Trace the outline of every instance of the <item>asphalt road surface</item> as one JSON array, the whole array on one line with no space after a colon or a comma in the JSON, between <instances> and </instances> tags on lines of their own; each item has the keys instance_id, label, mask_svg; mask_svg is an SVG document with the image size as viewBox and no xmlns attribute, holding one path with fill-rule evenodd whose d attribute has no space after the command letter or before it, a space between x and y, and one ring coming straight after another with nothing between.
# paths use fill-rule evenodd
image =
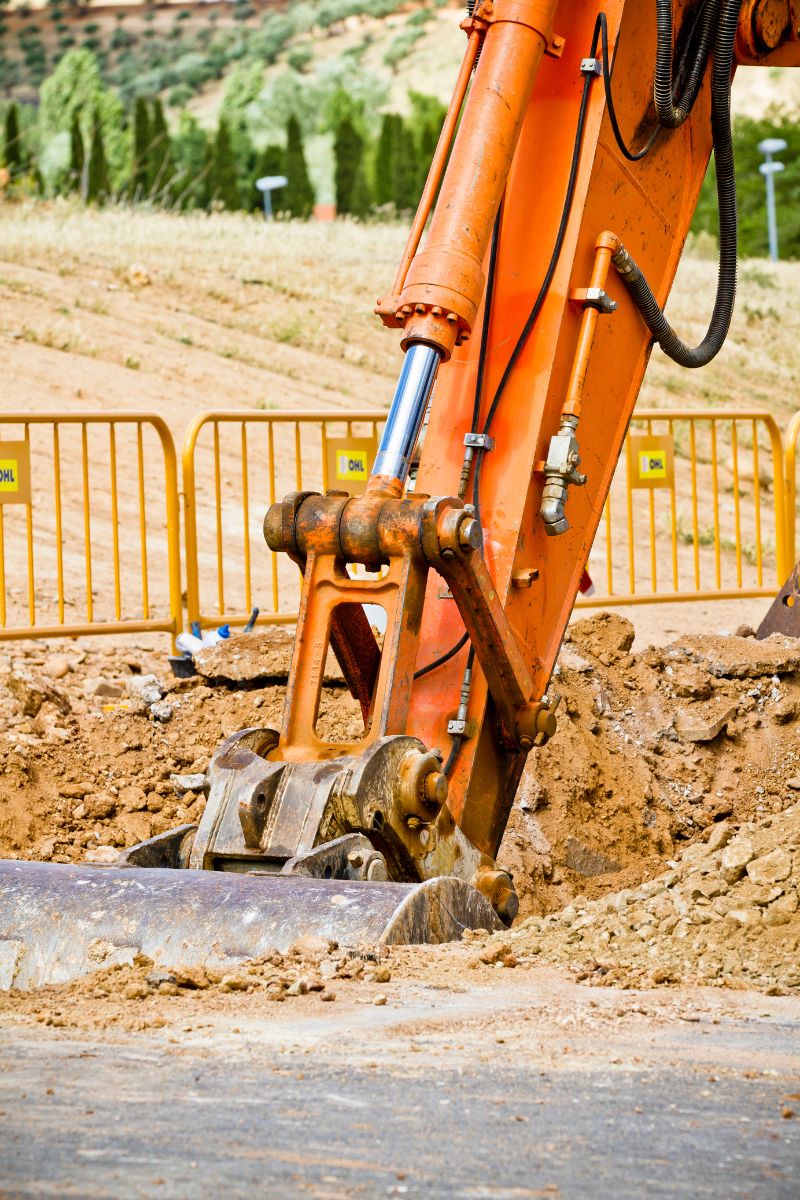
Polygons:
<instances>
[{"instance_id":1,"label":"asphalt road surface","mask_svg":"<svg viewBox=\"0 0 800 1200\"><path fill-rule=\"evenodd\" d=\"M572 1200L700 1200L798 1200L800 1191L800 1008L796 1001L739 995L735 999L706 992L701 1000L582 988L528 978L510 988L437 990L419 985L398 990L387 1007L353 1004L289 1012L291 1005L272 1006L273 1019L213 1015L205 1024L177 1026L143 1034L44 1029L5 1023L0 1029L0 1197L23 1197L340 1197L504 1200L555 1196Z\"/></svg>"}]
</instances>

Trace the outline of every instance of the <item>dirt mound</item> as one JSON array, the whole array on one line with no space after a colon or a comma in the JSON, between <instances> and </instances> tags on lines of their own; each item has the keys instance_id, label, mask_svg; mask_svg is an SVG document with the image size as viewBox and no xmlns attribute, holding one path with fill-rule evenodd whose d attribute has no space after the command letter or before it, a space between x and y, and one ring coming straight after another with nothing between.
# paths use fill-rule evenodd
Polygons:
<instances>
[{"instance_id":1,"label":"dirt mound","mask_svg":"<svg viewBox=\"0 0 800 1200\"><path fill-rule=\"evenodd\" d=\"M800 786L800 644L789 639L687 637L667 647L632 654L633 627L614 613L576 622L568 632L551 687L562 695L557 737L530 757L498 858L514 875L523 917L558 912L579 896L590 901L662 876L668 862L715 833L722 821L728 830L781 813L795 804ZM204 808L201 777L222 737L247 726L280 724L284 687L245 666L243 638L227 683L214 665L212 679L173 680L164 655L112 646L101 649L18 647L0 660L0 717L7 733L0 743L0 856L59 860L112 862L119 850L178 824L198 821ZM340 685L323 688L322 719L345 738L360 728L359 708ZM287 655L283 634L275 654Z\"/></svg>"},{"instance_id":2,"label":"dirt mound","mask_svg":"<svg viewBox=\"0 0 800 1200\"><path fill-rule=\"evenodd\" d=\"M708 829L724 819L736 824L785 809L794 802L800 774L800 643L788 638L686 637L666 647L630 654L634 629L626 619L607 613L575 623L568 630L552 686L562 694L557 734L547 746L530 756L513 809L499 859L513 873L524 913L548 913L564 907L576 894L592 898L655 877L683 845L703 839Z\"/></svg>"},{"instance_id":3,"label":"dirt mound","mask_svg":"<svg viewBox=\"0 0 800 1200\"><path fill-rule=\"evenodd\" d=\"M559 913L530 919L502 939L491 939L484 953L485 962L507 944L519 963L535 959L574 966L580 979L609 984L644 984L683 983L757 987L771 994L786 994L789 989L800 989L800 915L797 896L800 885L800 805L794 805L782 814L743 825L735 837L728 822L715 826L707 843L688 846L669 871L635 889L626 889L590 904L581 896Z\"/></svg>"}]
</instances>

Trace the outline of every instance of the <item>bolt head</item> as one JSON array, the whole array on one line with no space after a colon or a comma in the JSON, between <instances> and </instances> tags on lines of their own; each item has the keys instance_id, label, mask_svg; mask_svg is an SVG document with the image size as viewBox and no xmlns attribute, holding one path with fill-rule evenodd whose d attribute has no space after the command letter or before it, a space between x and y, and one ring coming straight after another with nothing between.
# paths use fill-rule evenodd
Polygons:
<instances>
[{"instance_id":1,"label":"bolt head","mask_svg":"<svg viewBox=\"0 0 800 1200\"><path fill-rule=\"evenodd\" d=\"M459 543L463 549L477 550L480 546L481 542L481 529L478 521L473 518L466 519L459 525L458 534Z\"/></svg>"},{"instance_id":2,"label":"bolt head","mask_svg":"<svg viewBox=\"0 0 800 1200\"><path fill-rule=\"evenodd\" d=\"M448 793L448 780L442 771L432 771L425 778L423 787L426 804L434 805L439 809L446 802Z\"/></svg>"},{"instance_id":3,"label":"bolt head","mask_svg":"<svg viewBox=\"0 0 800 1200\"><path fill-rule=\"evenodd\" d=\"M364 861L364 857L362 851L350 851L347 856L348 862L351 866L358 869L362 867Z\"/></svg>"}]
</instances>

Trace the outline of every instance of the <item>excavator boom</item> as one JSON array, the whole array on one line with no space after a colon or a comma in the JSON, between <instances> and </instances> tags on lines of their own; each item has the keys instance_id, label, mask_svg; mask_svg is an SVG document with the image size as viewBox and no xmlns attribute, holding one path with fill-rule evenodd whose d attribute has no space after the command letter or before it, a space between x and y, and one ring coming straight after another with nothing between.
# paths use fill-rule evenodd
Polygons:
<instances>
[{"instance_id":1,"label":"excavator boom","mask_svg":"<svg viewBox=\"0 0 800 1200\"><path fill-rule=\"evenodd\" d=\"M158 959L256 953L302 932L332 932L331 911L340 910L339 941L442 940L471 927L511 923L518 909L512 879L495 861L526 756L555 734L557 698L549 684L653 344L687 367L700 367L720 350L730 323L736 276L736 209L729 108L731 80L737 65L800 65L800 0L496 0L478 0L463 23L467 50L423 196L393 285L376 307L384 325L399 330L405 356L366 494L294 492L267 512L263 530L270 550L290 556L303 573L303 590L281 729L249 729L227 738L208 767L206 809L200 824L132 849L121 866L97 872L0 864L0 939L25 947L54 911L33 899L56 889L61 920L81 925L83 949L53 951L17 979L31 981L87 970L92 929L111 947L138 945ZM707 335L697 347L686 347L663 313L711 153L715 155L720 217L720 283ZM364 716L363 735L344 745L327 740L316 730L324 665L330 647ZM172 903L198 932L174 939L146 918ZM384 608L387 629L380 645L365 615L365 604Z\"/></svg>"}]
</instances>

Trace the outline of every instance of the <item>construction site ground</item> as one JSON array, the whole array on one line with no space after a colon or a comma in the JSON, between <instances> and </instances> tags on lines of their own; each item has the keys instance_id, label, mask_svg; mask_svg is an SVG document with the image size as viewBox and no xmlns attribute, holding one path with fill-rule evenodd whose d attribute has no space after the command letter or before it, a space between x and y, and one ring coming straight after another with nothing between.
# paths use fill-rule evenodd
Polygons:
<instances>
[{"instance_id":1,"label":"construction site ground","mask_svg":"<svg viewBox=\"0 0 800 1200\"><path fill-rule=\"evenodd\" d=\"M511 815L499 862L513 872L522 906L514 931L448 947L355 954L320 946L223 972L160 979L148 962L104 966L89 980L28 993L0 991L0 1196L239 1196L261 1189L271 1196L563 1197L796 1197L800 1160L800 915L800 643L733 635L759 623L765 599L644 607L575 619L562 652L557 685L563 696L558 735L531 759ZM262 226L250 219L18 207L4 210L0 239L0 359L8 411L140 408L164 413L176 438L201 408L352 407L386 403L397 367L397 344L369 315L403 244L399 226ZM242 637L234 671L211 655L206 674L180 682L170 676L165 636L0 645L0 856L102 864L144 837L200 816L204 800L196 781L222 737L244 726L279 722L289 655L285 633ZM782 303L800 290L796 264L745 266L732 341L706 373L680 373L655 354L641 401L651 407L766 406L783 426L794 409L798 305ZM714 263L687 261L669 314L689 336L699 335L713 303ZM357 712L333 671L322 696L326 729L343 734ZM163 695L156 707L141 700L140 680L153 674ZM94 586L110 591L110 566L97 559ZM65 563L68 582L83 571L78 552Z\"/></svg>"},{"instance_id":2,"label":"construction site ground","mask_svg":"<svg viewBox=\"0 0 800 1200\"><path fill-rule=\"evenodd\" d=\"M800 874L800 645L792 640L693 635L632 654L633 626L615 613L573 622L559 664L562 714L558 736L530 760L499 860L513 871L522 902L521 918L508 934L470 937L451 947L352 951L314 944L243 967L160 978L148 960L107 967L85 980L32 992L0 992L2 1196L242 1195L266 1178L275 1196L656 1197L794 1197L800 1158L800 942L797 885ZM165 650L97 644L10 645L0 665L0 709L8 734L0 756L0 855L107 864L127 844L200 815L204 801L196 781L221 737L241 727L278 721L290 646L288 633L252 633L203 654L202 674L182 682L170 676ZM344 732L356 709L332 671L322 705L332 731ZM145 675L155 675L164 694L155 710L139 699Z\"/></svg>"}]
</instances>

